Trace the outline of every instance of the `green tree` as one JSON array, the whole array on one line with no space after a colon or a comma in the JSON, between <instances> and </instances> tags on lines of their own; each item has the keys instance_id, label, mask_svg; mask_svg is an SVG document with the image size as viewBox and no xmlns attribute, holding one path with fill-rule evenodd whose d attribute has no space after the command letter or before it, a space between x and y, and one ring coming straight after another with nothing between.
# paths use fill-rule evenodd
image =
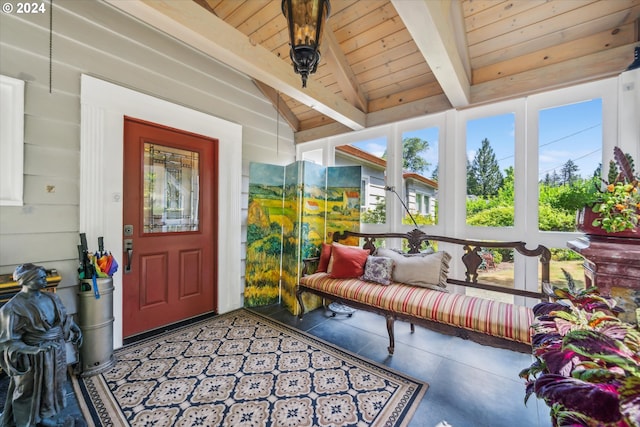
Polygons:
<instances>
[{"instance_id":1,"label":"green tree","mask_svg":"<svg viewBox=\"0 0 640 427\"><path fill-rule=\"evenodd\" d=\"M470 170L468 172L472 176L467 178L467 182L471 183L472 187L467 189L468 194L483 196L489 196L496 195L503 183L503 176L501 172L493 150L490 145L489 139L483 139L481 147L476 154L471 164Z\"/></svg>"},{"instance_id":2,"label":"green tree","mask_svg":"<svg viewBox=\"0 0 640 427\"><path fill-rule=\"evenodd\" d=\"M475 226L484 226L497 227L513 225L514 221L514 211L513 206L496 206L479 212L473 215L467 217L467 224Z\"/></svg>"},{"instance_id":3,"label":"green tree","mask_svg":"<svg viewBox=\"0 0 640 427\"><path fill-rule=\"evenodd\" d=\"M429 146L428 141L415 137L403 139L403 169L406 170L418 173L423 173L430 165L421 154L428 150ZM386 150L382 156L383 160L387 158L387 153Z\"/></svg>"},{"instance_id":4,"label":"green tree","mask_svg":"<svg viewBox=\"0 0 640 427\"><path fill-rule=\"evenodd\" d=\"M509 166L505 171L505 175L502 186L499 188L497 198L500 205L513 206L515 197L515 175L513 166Z\"/></svg>"},{"instance_id":5,"label":"green tree","mask_svg":"<svg viewBox=\"0 0 640 427\"><path fill-rule=\"evenodd\" d=\"M386 198L379 196L375 196L376 200L376 204L373 209L369 209L361 213L361 223L380 224L384 224L386 221Z\"/></svg>"},{"instance_id":6,"label":"green tree","mask_svg":"<svg viewBox=\"0 0 640 427\"><path fill-rule=\"evenodd\" d=\"M561 169L561 174L562 184L570 185L576 181L579 177L578 173L579 168L570 158L563 166Z\"/></svg>"},{"instance_id":7,"label":"green tree","mask_svg":"<svg viewBox=\"0 0 640 427\"><path fill-rule=\"evenodd\" d=\"M429 145L428 141L415 137L403 139L403 167L407 170L418 173L422 173L431 165L420 154L428 150Z\"/></svg>"},{"instance_id":8,"label":"green tree","mask_svg":"<svg viewBox=\"0 0 640 427\"><path fill-rule=\"evenodd\" d=\"M474 173L473 174L472 166L471 162L467 158L466 169L466 179L467 195L476 195L479 188L479 184Z\"/></svg>"}]
</instances>

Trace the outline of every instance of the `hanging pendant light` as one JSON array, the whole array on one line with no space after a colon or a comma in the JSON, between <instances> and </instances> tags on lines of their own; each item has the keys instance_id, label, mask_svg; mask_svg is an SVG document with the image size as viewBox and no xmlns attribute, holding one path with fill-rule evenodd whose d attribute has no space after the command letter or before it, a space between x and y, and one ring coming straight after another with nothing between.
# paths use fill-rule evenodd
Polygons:
<instances>
[{"instance_id":1,"label":"hanging pendant light","mask_svg":"<svg viewBox=\"0 0 640 427\"><path fill-rule=\"evenodd\" d=\"M634 61L629 66L626 70L626 71L633 70L637 68L640 68L640 46L636 46L634 50Z\"/></svg>"},{"instance_id":2,"label":"hanging pendant light","mask_svg":"<svg viewBox=\"0 0 640 427\"><path fill-rule=\"evenodd\" d=\"M321 41L323 26L330 13L330 5L329 0L282 0L282 11L287 20L288 24L291 48L290 52L290 56L293 63L294 71L302 76L302 88L306 87L307 77L311 74L315 73L320 59L320 53L318 49Z\"/></svg>"}]
</instances>

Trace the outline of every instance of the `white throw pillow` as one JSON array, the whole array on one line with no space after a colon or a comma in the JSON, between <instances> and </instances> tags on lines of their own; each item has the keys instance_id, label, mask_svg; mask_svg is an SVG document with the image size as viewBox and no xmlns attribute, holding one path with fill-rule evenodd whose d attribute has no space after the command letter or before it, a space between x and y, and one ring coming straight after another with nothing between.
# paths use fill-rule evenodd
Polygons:
<instances>
[{"instance_id":1,"label":"white throw pillow","mask_svg":"<svg viewBox=\"0 0 640 427\"><path fill-rule=\"evenodd\" d=\"M381 256L391 258L394 262L394 267L392 275L393 281L411 285L424 287L440 291L446 291L446 283L451 256L445 251L440 251L422 256L412 257L406 257L390 249L380 248L376 251L376 256Z\"/></svg>"}]
</instances>

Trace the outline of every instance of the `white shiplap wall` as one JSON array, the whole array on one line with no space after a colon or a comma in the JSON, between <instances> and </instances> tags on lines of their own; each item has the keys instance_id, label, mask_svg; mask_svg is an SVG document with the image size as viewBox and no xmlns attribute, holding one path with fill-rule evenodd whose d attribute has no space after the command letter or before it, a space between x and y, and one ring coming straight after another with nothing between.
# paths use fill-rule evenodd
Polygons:
<instances>
[{"instance_id":1,"label":"white shiplap wall","mask_svg":"<svg viewBox=\"0 0 640 427\"><path fill-rule=\"evenodd\" d=\"M249 163L253 161L286 165L295 159L292 130L282 120L278 121L275 110L249 78L159 32L104 3L92 0L56 0L53 8L52 80L51 93L49 83L49 3L45 14L20 15L0 13L0 74L25 81L24 207L0 206L0 273L10 273L20 263L31 262L58 269L63 277L61 296L70 312L75 312L77 252L79 225L80 135L80 77L83 73L242 125L242 213L242 260L244 256Z\"/></svg>"}]
</instances>

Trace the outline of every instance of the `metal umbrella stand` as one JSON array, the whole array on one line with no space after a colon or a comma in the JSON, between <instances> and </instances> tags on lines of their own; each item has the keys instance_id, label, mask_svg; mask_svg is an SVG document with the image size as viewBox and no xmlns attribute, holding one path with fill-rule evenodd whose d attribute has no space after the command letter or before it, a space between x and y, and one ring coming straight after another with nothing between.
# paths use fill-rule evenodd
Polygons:
<instances>
[{"instance_id":1,"label":"metal umbrella stand","mask_svg":"<svg viewBox=\"0 0 640 427\"><path fill-rule=\"evenodd\" d=\"M113 292L114 288L112 275L117 271L117 263L112 255L104 250L102 237L98 238L99 248L97 253L89 253L87 245L86 236L83 232L80 236L81 243L78 247L80 261L79 274L80 281L79 286L78 324L83 333L83 343L80 349L80 370L82 376L90 376L103 372L111 367L115 362L113 354Z\"/></svg>"}]
</instances>

